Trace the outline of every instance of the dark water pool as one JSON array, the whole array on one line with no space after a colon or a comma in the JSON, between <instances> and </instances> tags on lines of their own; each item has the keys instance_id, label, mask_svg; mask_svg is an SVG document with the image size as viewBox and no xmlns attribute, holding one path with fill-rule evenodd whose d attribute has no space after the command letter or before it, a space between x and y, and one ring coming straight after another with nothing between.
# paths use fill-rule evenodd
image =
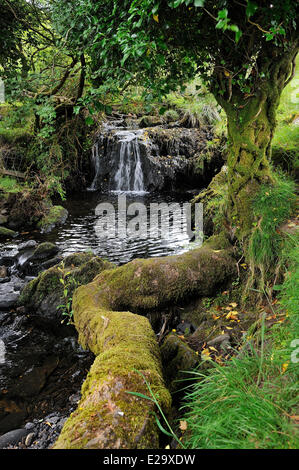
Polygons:
<instances>
[{"instance_id":1,"label":"dark water pool","mask_svg":"<svg viewBox=\"0 0 299 470\"><path fill-rule=\"evenodd\" d=\"M64 225L55 229L49 234L36 234L35 239L39 241L50 241L56 243L64 256L74 252L91 250L99 256L119 264L125 263L135 258L142 258L163 256L182 253L188 249L190 238L187 231L187 222L183 215L181 225L173 222L172 213L170 210L170 222L169 238L162 239L161 222L164 218L164 214L151 223L151 227L156 228L155 237L151 236L150 227L150 216L151 204L170 203L179 203L181 208L183 204L189 201L192 196L174 194L158 195L147 193L120 193L126 197L126 208L119 208L119 194L115 193L104 194L93 192L82 192L74 195L62 204L69 212L69 217ZM116 236L118 225L119 217L124 218L126 211L132 203L142 203L146 208L147 218L147 225L146 238L136 238L127 234L126 238L114 237L111 229L116 226ZM102 218L99 214L99 207L101 203L111 204L115 211L115 224L113 219L114 211L110 217L105 213L108 231L108 238L102 238L99 234L99 222ZM126 217L127 224L139 213Z\"/></svg>"}]
</instances>

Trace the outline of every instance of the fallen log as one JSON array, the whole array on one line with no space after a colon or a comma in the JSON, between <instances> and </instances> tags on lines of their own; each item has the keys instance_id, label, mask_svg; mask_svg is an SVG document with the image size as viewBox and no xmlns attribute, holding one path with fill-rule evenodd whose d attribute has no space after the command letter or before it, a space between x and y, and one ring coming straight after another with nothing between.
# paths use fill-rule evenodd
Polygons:
<instances>
[{"instance_id":1,"label":"fallen log","mask_svg":"<svg viewBox=\"0 0 299 470\"><path fill-rule=\"evenodd\" d=\"M212 294L220 285L236 275L236 264L229 250L217 250L203 247L178 256L150 259L138 259L115 269L103 271L90 284L77 288L73 298L74 322L79 335L79 342L85 348L89 348L97 357L82 388L82 396L77 409L66 422L59 437L54 446L55 449L84 448L100 448L104 449L121 448L131 449L146 448L157 448L159 443L159 431L152 413L153 403L139 396L128 394L127 391L150 395L147 387L141 375L136 370L141 372L148 382L162 409L166 412L170 406L170 395L164 384L162 375L159 350L154 333L147 318L130 312L129 309L142 314L152 308L156 309L195 296L204 296Z\"/></svg>"}]
</instances>

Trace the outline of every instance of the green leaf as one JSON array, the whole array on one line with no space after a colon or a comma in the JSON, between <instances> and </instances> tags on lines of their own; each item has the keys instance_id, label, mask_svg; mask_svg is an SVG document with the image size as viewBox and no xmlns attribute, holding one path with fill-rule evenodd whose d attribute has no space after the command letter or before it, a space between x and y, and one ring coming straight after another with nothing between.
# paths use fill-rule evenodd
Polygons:
<instances>
[{"instance_id":1,"label":"green leaf","mask_svg":"<svg viewBox=\"0 0 299 470\"><path fill-rule=\"evenodd\" d=\"M88 125L92 125L94 124L94 120L89 116L85 119L85 123Z\"/></svg>"},{"instance_id":2,"label":"green leaf","mask_svg":"<svg viewBox=\"0 0 299 470\"><path fill-rule=\"evenodd\" d=\"M154 400L152 398L145 395L141 393L137 392L133 392L127 391L126 393L142 398L146 399L150 401L154 402Z\"/></svg>"},{"instance_id":3,"label":"green leaf","mask_svg":"<svg viewBox=\"0 0 299 470\"><path fill-rule=\"evenodd\" d=\"M156 414L155 415L155 419L158 427L162 433L170 437L173 437L173 435L164 429L159 420Z\"/></svg>"},{"instance_id":4,"label":"green leaf","mask_svg":"<svg viewBox=\"0 0 299 470\"><path fill-rule=\"evenodd\" d=\"M205 0L194 0L194 6L197 7L203 7L205 2Z\"/></svg>"},{"instance_id":5,"label":"green leaf","mask_svg":"<svg viewBox=\"0 0 299 470\"><path fill-rule=\"evenodd\" d=\"M228 17L228 10L226 9L222 9L224 10L220 10L218 13L218 19L223 19Z\"/></svg>"},{"instance_id":6,"label":"green leaf","mask_svg":"<svg viewBox=\"0 0 299 470\"><path fill-rule=\"evenodd\" d=\"M249 0L248 1L246 11L246 16L249 18L254 15L254 14L258 8L258 5L257 5Z\"/></svg>"}]
</instances>

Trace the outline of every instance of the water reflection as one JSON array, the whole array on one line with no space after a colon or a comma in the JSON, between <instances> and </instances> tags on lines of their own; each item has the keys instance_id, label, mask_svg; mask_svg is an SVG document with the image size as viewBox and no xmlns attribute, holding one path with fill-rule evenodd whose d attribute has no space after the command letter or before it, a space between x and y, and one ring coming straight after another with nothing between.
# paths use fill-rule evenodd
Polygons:
<instances>
[{"instance_id":1,"label":"water reflection","mask_svg":"<svg viewBox=\"0 0 299 470\"><path fill-rule=\"evenodd\" d=\"M183 220L183 230L174 224L173 230L170 230L170 235L169 239L154 238L139 239L130 236L124 239L109 237L105 239L98 237L96 228L99 221L99 215L96 215L96 208L101 203L111 203L115 209L115 213L116 231L118 226L118 193L101 194L89 192L75 195L63 205L69 210L69 218L65 224L47 235L39 235L40 241L51 241L56 243L59 247L64 255L67 255L77 251L82 251L91 250L96 254L101 257L120 264L126 263L134 258L156 257L182 253L188 249L189 238L187 230L187 224ZM149 227L149 209L151 203L160 203L164 202L169 204L175 202L182 204L189 201L190 196L181 196L170 194L162 195L130 193L126 192L126 207L133 203L141 203L146 206L148 213L147 222ZM127 221L129 222L135 216L128 216ZM120 212L121 216L125 215L126 209Z\"/></svg>"}]
</instances>

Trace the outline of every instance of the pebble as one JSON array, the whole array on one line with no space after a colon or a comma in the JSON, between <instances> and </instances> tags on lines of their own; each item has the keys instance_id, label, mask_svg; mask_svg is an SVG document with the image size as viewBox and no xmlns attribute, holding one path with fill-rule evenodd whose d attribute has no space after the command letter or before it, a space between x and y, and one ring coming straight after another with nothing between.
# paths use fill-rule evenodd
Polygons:
<instances>
[{"instance_id":1,"label":"pebble","mask_svg":"<svg viewBox=\"0 0 299 470\"><path fill-rule=\"evenodd\" d=\"M28 422L27 424L26 422L25 429L30 430L34 428L35 426L35 424L31 422Z\"/></svg>"},{"instance_id":2,"label":"pebble","mask_svg":"<svg viewBox=\"0 0 299 470\"><path fill-rule=\"evenodd\" d=\"M25 446L28 447L31 445L35 436L35 433L29 433L26 438L25 441Z\"/></svg>"}]
</instances>

